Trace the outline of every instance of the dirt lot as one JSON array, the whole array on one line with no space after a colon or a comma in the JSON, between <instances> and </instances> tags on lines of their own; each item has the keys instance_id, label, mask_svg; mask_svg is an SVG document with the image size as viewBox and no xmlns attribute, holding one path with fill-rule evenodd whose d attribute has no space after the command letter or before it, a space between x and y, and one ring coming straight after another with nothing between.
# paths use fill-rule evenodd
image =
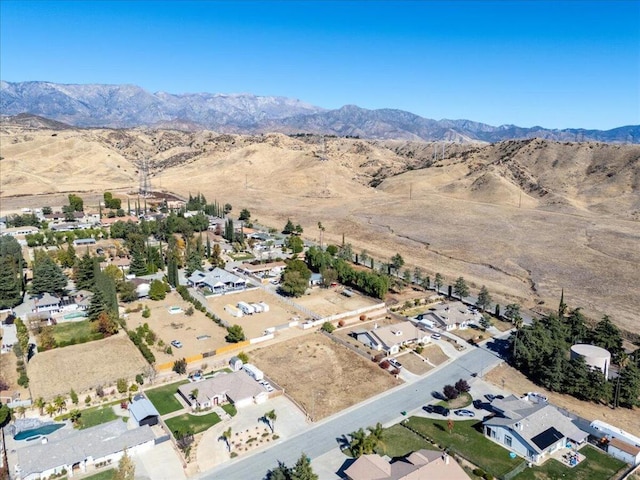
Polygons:
<instances>
[{"instance_id":1,"label":"dirt lot","mask_svg":"<svg viewBox=\"0 0 640 480\"><path fill-rule=\"evenodd\" d=\"M254 351L251 356L253 362L284 389L292 397L307 410L314 420L319 420L402 383L372 363L319 333L315 333L305 337L294 339Z\"/></svg>"},{"instance_id":2,"label":"dirt lot","mask_svg":"<svg viewBox=\"0 0 640 480\"><path fill-rule=\"evenodd\" d=\"M100 385L109 385L113 383L119 378L126 378L131 380L148 365L138 350L129 339L123 331L117 335L106 339L43 352L36 355L28 364L28 374L30 379L31 390L34 398L41 396L47 400L58 394L67 394L72 388L79 394Z\"/></svg>"},{"instance_id":3,"label":"dirt lot","mask_svg":"<svg viewBox=\"0 0 640 480\"><path fill-rule=\"evenodd\" d=\"M207 298L208 306L222 319L232 324L239 324L243 329L247 338L253 338L261 336L266 328L278 326L287 323L294 317L303 318L303 314L293 307L279 301L277 297L269 294L261 289L252 289L247 291L219 296L212 296ZM269 311L241 317L234 317L224 310L225 305L230 304L234 306L241 301L249 303L254 303L263 301L269 305Z\"/></svg>"},{"instance_id":4,"label":"dirt lot","mask_svg":"<svg viewBox=\"0 0 640 480\"><path fill-rule=\"evenodd\" d=\"M548 391L536 385L515 369L504 364L492 370L485 376L485 380L502 387L504 379L505 388L517 394L522 394L532 391L543 392L549 399L550 403L568 410L587 419L593 420L598 419L618 426L636 435L640 435L640 409L636 408L632 410L624 408L612 409L606 406L581 401L569 396Z\"/></svg>"},{"instance_id":5,"label":"dirt lot","mask_svg":"<svg viewBox=\"0 0 640 480\"><path fill-rule=\"evenodd\" d=\"M422 375L430 371L433 367L419 356L412 351L411 349L396 357L396 359L402 364L403 368L416 375Z\"/></svg>"},{"instance_id":6,"label":"dirt lot","mask_svg":"<svg viewBox=\"0 0 640 480\"><path fill-rule=\"evenodd\" d=\"M183 344L183 348L179 349L172 347L173 355L165 354L161 348L156 345L151 347L158 364L175 360L176 356L187 357L212 351L226 344L225 340L226 330L207 318L203 313L196 310L190 317L182 313L173 314L169 313L169 307L178 306L185 310L190 306L175 292L170 292L163 301L154 301L148 300L140 303L148 306L151 310L151 315L148 319L143 318L141 312L133 312L128 314L127 324L128 328L132 329L147 322L153 332L168 346L172 340L178 340ZM198 336L209 336L199 340Z\"/></svg>"},{"instance_id":7,"label":"dirt lot","mask_svg":"<svg viewBox=\"0 0 640 480\"><path fill-rule=\"evenodd\" d=\"M18 385L17 382L19 376L16 370L17 363L17 358L13 352L2 354L0 354L0 379L1 379L8 384L8 390L2 390L2 386L0 389L2 396L9 395L14 396L17 391L22 399L29 398L29 393L28 389L23 388ZM4 397L1 401L5 401Z\"/></svg>"},{"instance_id":8,"label":"dirt lot","mask_svg":"<svg viewBox=\"0 0 640 480\"><path fill-rule=\"evenodd\" d=\"M310 294L295 299L295 302L309 309L322 317L351 311L381 303L381 300L374 299L360 294L352 290L354 296L348 297L340 293L344 287L328 288L321 288L317 287L312 289Z\"/></svg>"}]
</instances>

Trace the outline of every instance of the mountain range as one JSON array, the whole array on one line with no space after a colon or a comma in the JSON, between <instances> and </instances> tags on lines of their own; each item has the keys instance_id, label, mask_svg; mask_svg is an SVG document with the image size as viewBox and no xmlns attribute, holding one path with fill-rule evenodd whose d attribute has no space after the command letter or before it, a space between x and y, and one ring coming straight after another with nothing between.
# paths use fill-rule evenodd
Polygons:
<instances>
[{"instance_id":1,"label":"mountain range","mask_svg":"<svg viewBox=\"0 0 640 480\"><path fill-rule=\"evenodd\" d=\"M243 94L217 94L205 93L175 94L163 92L151 93L135 85L71 85L46 82L11 82L1 81L0 86L0 114L10 116L26 113L41 116L76 127L96 127L119 128L146 127L194 131L206 129L224 133L255 133L278 132L289 134L304 133L358 137L376 139L396 139L420 141L483 142L491 143L509 139L538 138L560 141L597 141L613 143L640 143L640 125L622 126L611 130L561 129L549 129L538 126L527 128L510 125L494 126L468 120L436 120L424 118L409 112L395 109L368 110L351 104L330 111L292 98Z\"/></svg>"}]
</instances>

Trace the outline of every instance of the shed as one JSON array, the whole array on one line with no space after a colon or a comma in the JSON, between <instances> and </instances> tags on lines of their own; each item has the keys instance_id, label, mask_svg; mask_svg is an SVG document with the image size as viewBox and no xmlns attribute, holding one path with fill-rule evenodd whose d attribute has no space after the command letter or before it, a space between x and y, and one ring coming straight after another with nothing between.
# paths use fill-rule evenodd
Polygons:
<instances>
[{"instance_id":1,"label":"shed","mask_svg":"<svg viewBox=\"0 0 640 480\"><path fill-rule=\"evenodd\" d=\"M233 371L237 371L241 370L243 366L243 362L242 361L239 357L235 356L234 356L230 359L229 363L230 367Z\"/></svg>"},{"instance_id":2,"label":"shed","mask_svg":"<svg viewBox=\"0 0 640 480\"><path fill-rule=\"evenodd\" d=\"M147 425L152 426L158 424L159 413L150 401L145 398L141 398L134 401L129 405L129 411L131 416L138 426L142 426Z\"/></svg>"},{"instance_id":3,"label":"shed","mask_svg":"<svg viewBox=\"0 0 640 480\"><path fill-rule=\"evenodd\" d=\"M638 446L627 443L617 438L614 438L609 441L607 448L607 452L613 457L635 466L640 464L640 447Z\"/></svg>"}]
</instances>

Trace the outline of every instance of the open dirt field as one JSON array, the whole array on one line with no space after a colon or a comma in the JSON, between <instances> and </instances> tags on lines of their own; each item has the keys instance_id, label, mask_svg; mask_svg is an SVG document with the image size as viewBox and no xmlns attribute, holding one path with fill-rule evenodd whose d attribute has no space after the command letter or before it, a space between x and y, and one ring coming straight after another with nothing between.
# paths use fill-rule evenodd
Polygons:
<instances>
[{"instance_id":1,"label":"open dirt field","mask_svg":"<svg viewBox=\"0 0 640 480\"><path fill-rule=\"evenodd\" d=\"M137 188L137 159L150 158L150 181L154 187L186 195L193 191L249 209L260 223L282 229L288 218L304 227L306 238L319 241L318 222L322 222L324 244L352 243L355 253L364 249L379 261L386 261L399 252L410 269L418 265L432 278L439 271L448 285L462 275L475 292L483 283L502 306L515 300L527 307L556 307L562 288L569 307L582 307L585 314L597 319L607 312L620 327L636 332L640 299L636 287L640 282L639 226L640 214L640 147L636 145L611 145L595 142L551 142L540 139L501 142L484 146L450 146L447 157L432 164L429 143L340 139L326 139L326 161L317 161L318 142L272 134L262 136L216 135L208 131L189 134L140 129L115 131L97 129L60 131L55 138L50 131L22 131L17 127L1 133L2 172L1 197L65 191L101 192L118 188Z\"/></svg>"},{"instance_id":2,"label":"open dirt field","mask_svg":"<svg viewBox=\"0 0 640 480\"><path fill-rule=\"evenodd\" d=\"M258 288L236 293L207 297L208 306L222 319L232 325L235 324L241 325L247 338L255 338L262 335L266 328L279 326L287 323L294 317L298 317L302 318L302 313L293 307L282 302L275 296L268 293L263 290ZM240 301L251 303L263 302L267 303L269 307L269 311L240 317L235 317L224 310L225 305L230 304L234 306Z\"/></svg>"},{"instance_id":3,"label":"open dirt field","mask_svg":"<svg viewBox=\"0 0 640 480\"><path fill-rule=\"evenodd\" d=\"M382 301L365 296L353 290L353 296L348 297L340 293L344 287L334 288L316 288L311 289L310 293L294 300L295 302L309 309L322 317L348 312L369 306L376 305Z\"/></svg>"},{"instance_id":4,"label":"open dirt field","mask_svg":"<svg viewBox=\"0 0 640 480\"><path fill-rule=\"evenodd\" d=\"M0 354L0 377L8 386L8 390L3 390L0 388L2 395L12 396L18 394L20 398L24 399L29 398L29 393L28 389L18 386L17 381L19 376L16 369L17 363L17 358L13 352L2 354ZM2 402L7 401L3 397Z\"/></svg>"},{"instance_id":5,"label":"open dirt field","mask_svg":"<svg viewBox=\"0 0 640 480\"><path fill-rule=\"evenodd\" d=\"M640 409L636 408L632 410L624 408L612 409L606 406L588 402L583 402L570 396L548 391L530 381L521 373L506 364L502 364L489 372L484 376L485 380L501 387L503 383L506 389L517 394L522 394L533 391L543 392L548 398L550 403L565 409L590 420L598 419L617 426L636 435L640 435Z\"/></svg>"},{"instance_id":6,"label":"open dirt field","mask_svg":"<svg viewBox=\"0 0 640 480\"><path fill-rule=\"evenodd\" d=\"M83 344L70 346L39 353L29 362L27 371L31 382L31 389L34 399L41 396L46 399L50 399L58 394L66 395L72 388L79 394L100 385L111 385L119 378L133 379L135 375L141 373L148 364L123 331L113 337Z\"/></svg>"},{"instance_id":7,"label":"open dirt field","mask_svg":"<svg viewBox=\"0 0 640 480\"><path fill-rule=\"evenodd\" d=\"M411 349L395 357L398 361L402 364L403 368L416 375L422 375L434 368L422 358L415 353Z\"/></svg>"},{"instance_id":8,"label":"open dirt field","mask_svg":"<svg viewBox=\"0 0 640 480\"><path fill-rule=\"evenodd\" d=\"M286 392L305 408L314 421L321 419L402 383L372 363L319 333L315 333L304 337L298 338L252 352L251 360L271 378L284 388Z\"/></svg>"},{"instance_id":9,"label":"open dirt field","mask_svg":"<svg viewBox=\"0 0 640 480\"><path fill-rule=\"evenodd\" d=\"M163 348L159 348L156 344L150 347L154 354L159 364L175 360L177 358L188 357L206 352L212 351L226 344L224 337L227 333L225 329L206 317L203 313L195 310L192 316L188 316L183 313L171 314L168 309L173 306L178 306L185 310L191 305L182 299L177 292L169 292L164 300L160 301L147 300L143 302L137 302L149 306L152 315L147 319L143 318L141 312L133 312L128 314L127 324L128 328L133 329L140 325L147 323L151 329L165 345L169 345L172 340L177 340L183 343L183 348L179 349L172 347L173 355L169 355L163 352ZM207 335L207 338L196 338Z\"/></svg>"}]
</instances>

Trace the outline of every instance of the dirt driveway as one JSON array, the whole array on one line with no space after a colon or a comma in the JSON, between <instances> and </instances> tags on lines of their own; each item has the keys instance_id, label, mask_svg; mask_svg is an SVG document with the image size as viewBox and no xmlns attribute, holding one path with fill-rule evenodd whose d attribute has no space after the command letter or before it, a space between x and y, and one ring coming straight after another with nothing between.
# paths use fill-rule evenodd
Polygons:
<instances>
[{"instance_id":1,"label":"dirt driveway","mask_svg":"<svg viewBox=\"0 0 640 480\"><path fill-rule=\"evenodd\" d=\"M343 346L336 343L321 333L314 333L307 336L290 340L252 352L251 360L281 387L308 412L314 421L326 417L402 383L372 362L367 360Z\"/></svg>"}]
</instances>

